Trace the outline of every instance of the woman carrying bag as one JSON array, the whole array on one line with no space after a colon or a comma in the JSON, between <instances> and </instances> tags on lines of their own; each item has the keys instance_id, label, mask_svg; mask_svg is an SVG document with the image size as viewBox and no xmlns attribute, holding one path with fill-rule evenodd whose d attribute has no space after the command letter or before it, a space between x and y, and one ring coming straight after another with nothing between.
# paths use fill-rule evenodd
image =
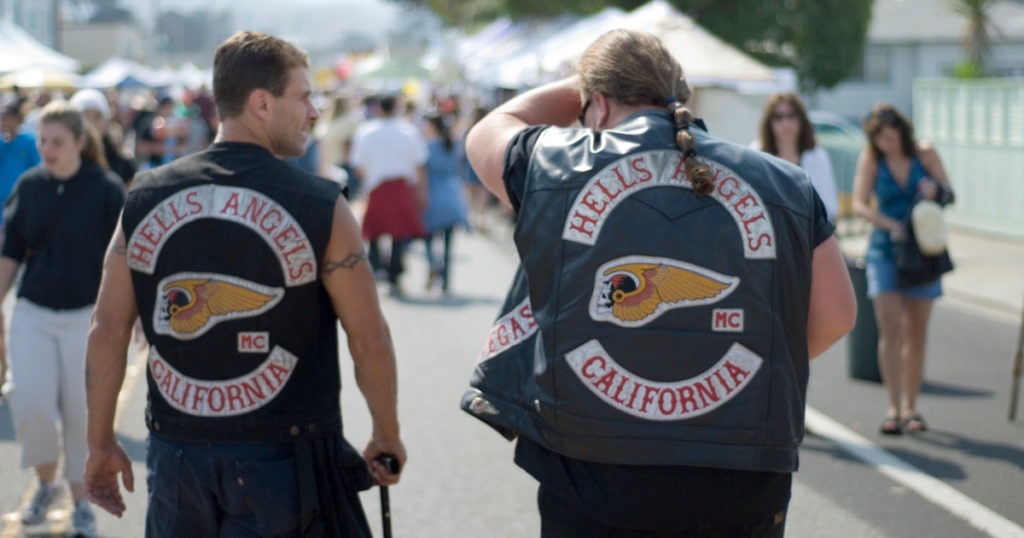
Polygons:
<instances>
[{"instance_id":1,"label":"woman carrying bag","mask_svg":"<svg viewBox=\"0 0 1024 538\"><path fill-rule=\"evenodd\" d=\"M926 281L908 282L902 277L898 262L907 262L903 248L913 241L910 219L913 206L919 200L933 200L941 204L950 203L953 197L946 174L938 154L930 144L915 141L910 121L890 104L876 104L864 122L864 129L869 141L858 160L853 190L853 208L855 213L874 224L867 252L868 296L872 298L879 333L878 352L879 365L890 403L879 431L884 434L924 431L928 427L915 406L923 377L927 328L934 300L942 295L941 272ZM878 205L871 205L873 195Z\"/></svg>"}]
</instances>

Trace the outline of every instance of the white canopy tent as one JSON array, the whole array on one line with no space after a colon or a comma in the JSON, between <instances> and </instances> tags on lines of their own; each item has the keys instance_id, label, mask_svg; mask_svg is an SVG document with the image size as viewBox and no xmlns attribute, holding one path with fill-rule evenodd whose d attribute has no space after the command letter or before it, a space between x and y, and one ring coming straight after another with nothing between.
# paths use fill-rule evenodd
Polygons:
<instances>
[{"instance_id":1,"label":"white canopy tent","mask_svg":"<svg viewBox=\"0 0 1024 538\"><path fill-rule=\"evenodd\" d=\"M119 57L111 57L82 77L80 86L100 89L111 88L127 89L148 88L176 88L197 89L202 86L212 87L212 70L204 70L192 63L186 63L175 69L168 66L156 69Z\"/></svg>"},{"instance_id":2,"label":"white canopy tent","mask_svg":"<svg viewBox=\"0 0 1024 538\"><path fill-rule=\"evenodd\" d=\"M61 71L70 73L75 72L80 68L79 62L75 59L48 48L7 18L0 18L0 73L6 73L31 69L45 69Z\"/></svg>"},{"instance_id":3,"label":"white canopy tent","mask_svg":"<svg viewBox=\"0 0 1024 538\"><path fill-rule=\"evenodd\" d=\"M615 8L608 8L592 16L560 27L538 30L522 23L506 24L497 31L492 28L486 39L476 38L470 47L463 47L462 55L468 78L481 85L510 88L525 88L566 76L571 73L585 50L600 34L615 28L626 28L646 31L658 36L682 66L694 94L689 104L696 114L706 119L713 133L731 141L746 144L756 136L756 124L767 96L774 92L796 90L796 79L792 70L769 68L711 34L663 0L653 0L647 4L627 13Z\"/></svg>"}]
</instances>

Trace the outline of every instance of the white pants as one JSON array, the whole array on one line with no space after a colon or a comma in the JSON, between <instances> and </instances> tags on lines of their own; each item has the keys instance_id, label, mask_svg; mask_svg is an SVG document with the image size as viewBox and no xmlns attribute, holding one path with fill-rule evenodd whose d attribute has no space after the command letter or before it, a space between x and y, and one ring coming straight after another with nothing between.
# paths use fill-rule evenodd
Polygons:
<instances>
[{"instance_id":1,"label":"white pants","mask_svg":"<svg viewBox=\"0 0 1024 538\"><path fill-rule=\"evenodd\" d=\"M93 306L63 311L54 311L18 297L11 319L8 341L10 364L8 399L17 437L21 445L21 466L28 467L58 462L63 440L64 460L64 475L69 482L81 483L87 449L86 434L87 417L84 374L86 344Z\"/></svg>"}]
</instances>

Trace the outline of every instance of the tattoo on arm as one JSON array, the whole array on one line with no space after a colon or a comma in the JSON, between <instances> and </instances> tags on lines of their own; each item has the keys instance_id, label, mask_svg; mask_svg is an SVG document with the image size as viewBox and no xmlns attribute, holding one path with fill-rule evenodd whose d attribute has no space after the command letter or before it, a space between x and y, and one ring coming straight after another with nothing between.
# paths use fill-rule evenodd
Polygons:
<instances>
[{"instance_id":1,"label":"tattoo on arm","mask_svg":"<svg viewBox=\"0 0 1024 538\"><path fill-rule=\"evenodd\" d=\"M114 254L121 255L127 255L127 249L125 245L115 244L110 249Z\"/></svg>"},{"instance_id":2,"label":"tattoo on arm","mask_svg":"<svg viewBox=\"0 0 1024 538\"><path fill-rule=\"evenodd\" d=\"M322 272L325 274L329 274L341 268L348 269L352 269L359 263L367 259L367 256L364 250L352 252L342 260L338 261L326 260L323 267Z\"/></svg>"}]
</instances>

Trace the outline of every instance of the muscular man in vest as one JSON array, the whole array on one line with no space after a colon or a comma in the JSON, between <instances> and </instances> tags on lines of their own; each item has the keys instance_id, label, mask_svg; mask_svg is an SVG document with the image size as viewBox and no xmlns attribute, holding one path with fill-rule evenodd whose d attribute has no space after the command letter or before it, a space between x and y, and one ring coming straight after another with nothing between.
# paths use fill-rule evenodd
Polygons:
<instances>
[{"instance_id":1,"label":"muscular man in vest","mask_svg":"<svg viewBox=\"0 0 1024 538\"><path fill-rule=\"evenodd\" d=\"M809 359L821 353L853 327L856 303L831 224L805 173L784 161L711 137L683 105L690 93L678 63L655 37L642 32L617 30L602 35L583 55L576 77L538 88L502 105L473 128L467 141L470 160L486 186L518 212L515 239L522 266L482 355L462 407L512 438L518 436L516 463L540 481L539 506L544 536L781 536L801 439Z\"/></svg>"},{"instance_id":2,"label":"muscular man in vest","mask_svg":"<svg viewBox=\"0 0 1024 538\"><path fill-rule=\"evenodd\" d=\"M214 65L215 101L222 121L219 137L209 149L138 176L109 249L88 346L87 373L89 455L84 478L92 501L119 517L125 509L117 474L130 492L134 488L130 462L113 431L116 401L125 373L125 355L134 318L140 316L150 345L147 370L148 480L147 536L370 536L357 493L375 481L387 485L399 480L375 460L384 453L406 460L396 413L396 376L394 352L357 225L337 185L296 170L280 159L302 154L318 114L310 99L307 56L289 43L265 34L239 31L217 49ZM361 456L342 435L337 327L339 318L347 335L359 385L373 417L373 435Z\"/></svg>"}]
</instances>

